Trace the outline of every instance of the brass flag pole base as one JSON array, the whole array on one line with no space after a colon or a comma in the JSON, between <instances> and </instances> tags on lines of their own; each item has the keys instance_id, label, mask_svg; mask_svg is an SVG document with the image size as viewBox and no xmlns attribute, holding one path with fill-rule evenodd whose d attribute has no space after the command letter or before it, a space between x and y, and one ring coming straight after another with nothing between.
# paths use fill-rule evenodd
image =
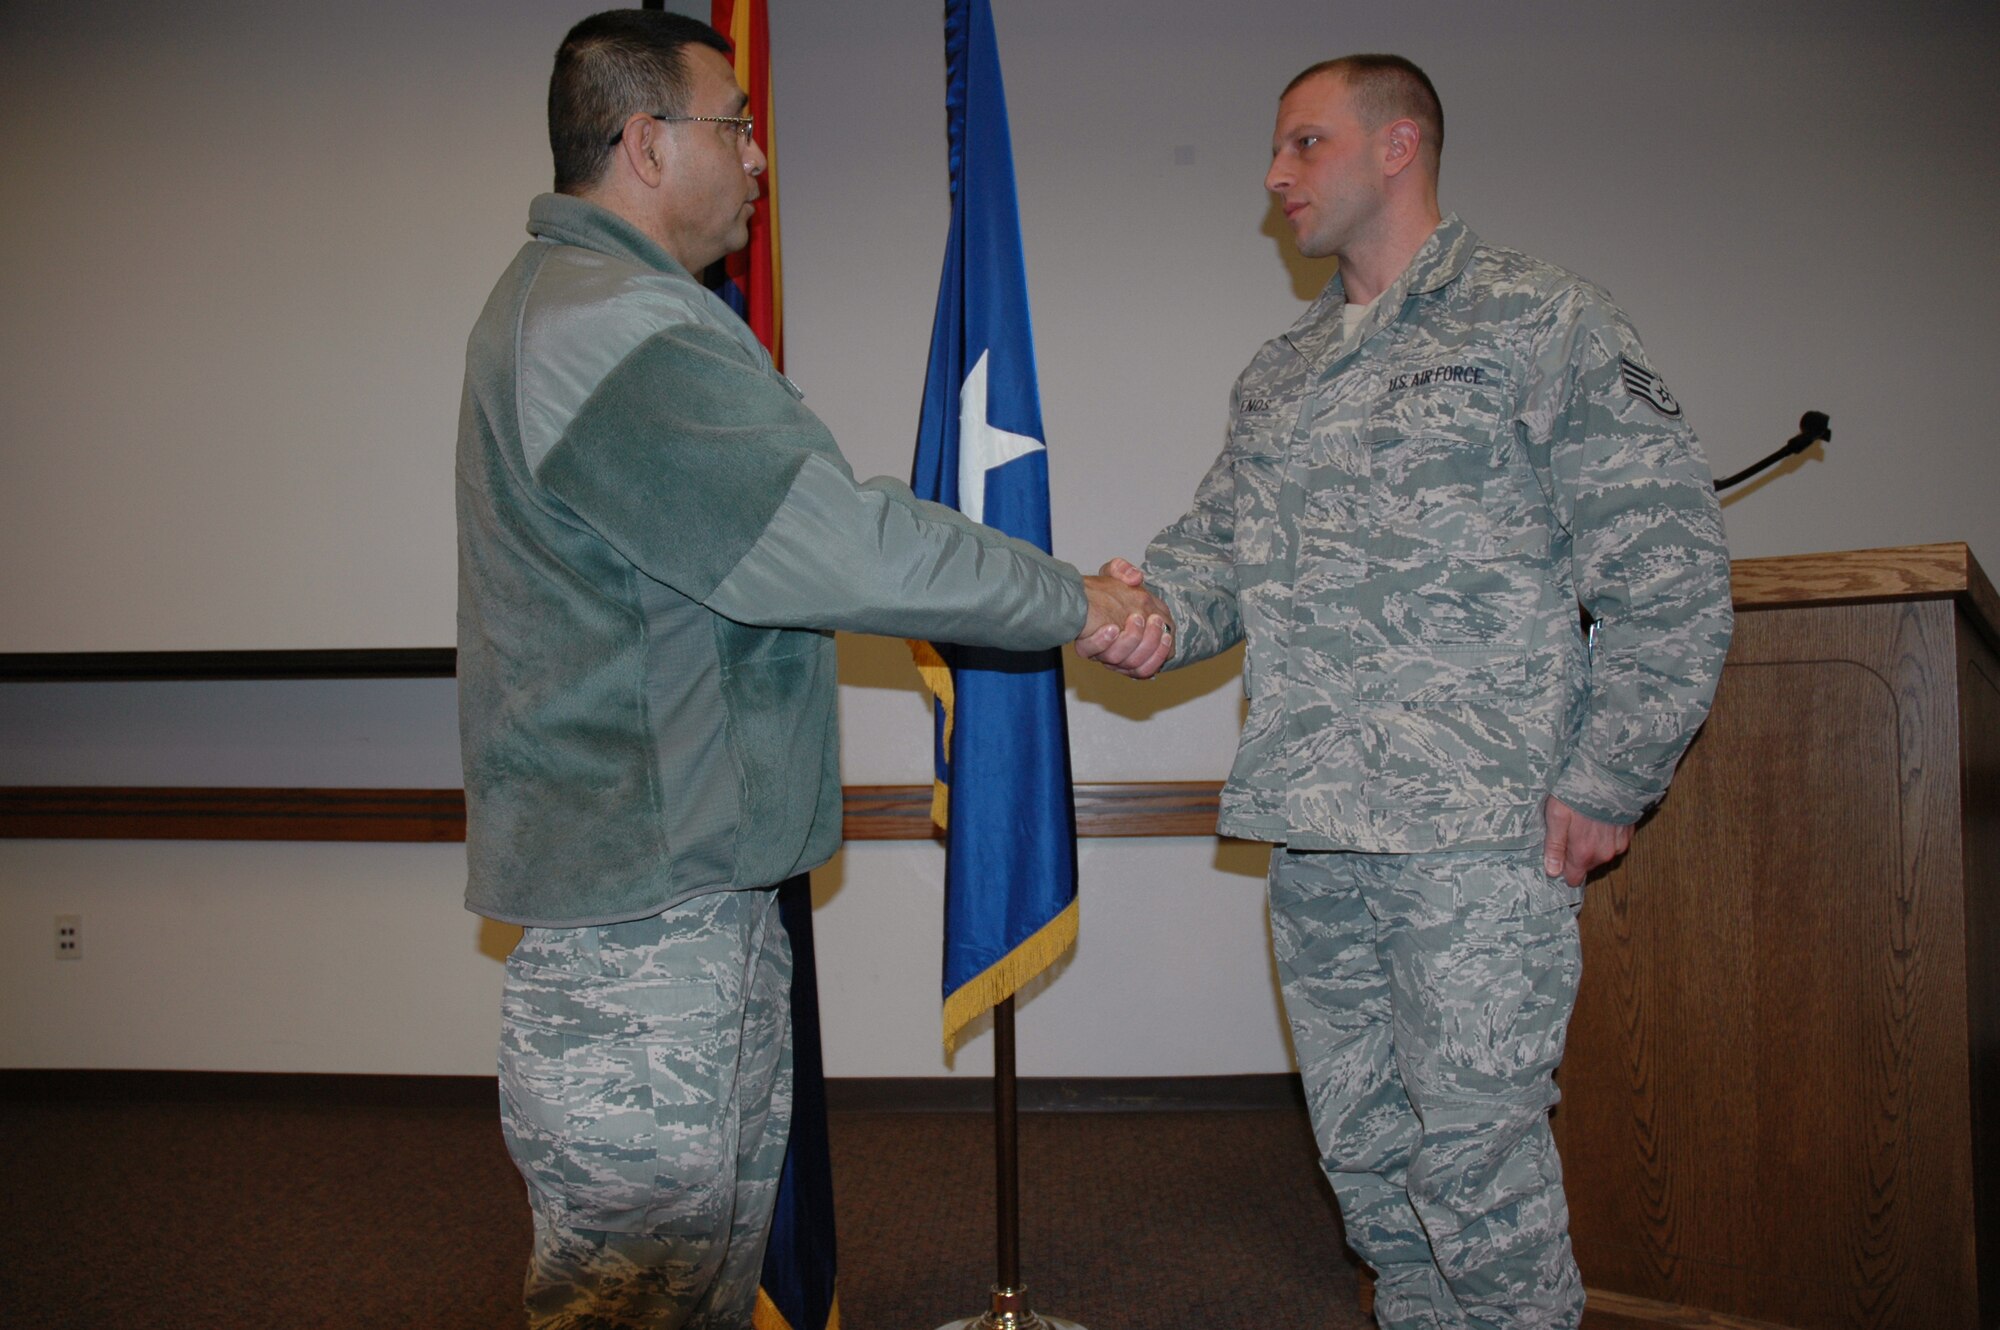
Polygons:
<instances>
[{"instance_id":1,"label":"brass flag pole base","mask_svg":"<svg viewBox=\"0 0 2000 1330\"><path fill-rule=\"evenodd\" d=\"M992 1289L992 1307L982 1316L949 1322L938 1330L1084 1330L1078 1323L1054 1317L1037 1315L1028 1305L1028 1291L1025 1285L1007 1288L995 1285Z\"/></svg>"}]
</instances>

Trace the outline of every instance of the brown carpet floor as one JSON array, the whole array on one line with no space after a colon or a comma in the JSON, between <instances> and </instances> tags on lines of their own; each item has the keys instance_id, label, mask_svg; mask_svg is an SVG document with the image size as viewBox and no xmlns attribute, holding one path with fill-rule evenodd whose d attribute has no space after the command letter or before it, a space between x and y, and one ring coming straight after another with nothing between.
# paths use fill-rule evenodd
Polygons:
<instances>
[{"instance_id":1,"label":"brown carpet floor","mask_svg":"<svg viewBox=\"0 0 2000 1330\"><path fill-rule=\"evenodd\" d=\"M143 1104L99 1096L13 1094L0 1104L0 1144L7 1158L0 1210L0 1325L13 1330L311 1330L493 1330L521 1325L517 1292L530 1229L521 1184L503 1150L493 1106L459 1091L424 1102L326 1102L312 1095L220 1096L183 1090ZM1331 1196L1317 1172L1302 1110L1263 1109L1219 1112L1035 1113L1022 1115L1022 1265L1036 1308L1095 1329L1365 1328ZM832 1117L844 1330L925 1330L984 1310L994 1262L991 1121L985 1114L846 1112Z\"/></svg>"}]
</instances>

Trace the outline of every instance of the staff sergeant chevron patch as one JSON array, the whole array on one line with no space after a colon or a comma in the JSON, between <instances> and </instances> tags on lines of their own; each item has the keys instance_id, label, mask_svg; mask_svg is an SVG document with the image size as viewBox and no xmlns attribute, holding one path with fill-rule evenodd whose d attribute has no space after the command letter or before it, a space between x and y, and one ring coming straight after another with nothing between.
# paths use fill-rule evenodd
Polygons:
<instances>
[{"instance_id":1,"label":"staff sergeant chevron patch","mask_svg":"<svg viewBox=\"0 0 2000 1330\"><path fill-rule=\"evenodd\" d=\"M1642 367L1628 358L1620 356L1621 376L1628 391L1645 401L1670 418L1679 418L1682 413L1678 402L1658 375Z\"/></svg>"}]
</instances>

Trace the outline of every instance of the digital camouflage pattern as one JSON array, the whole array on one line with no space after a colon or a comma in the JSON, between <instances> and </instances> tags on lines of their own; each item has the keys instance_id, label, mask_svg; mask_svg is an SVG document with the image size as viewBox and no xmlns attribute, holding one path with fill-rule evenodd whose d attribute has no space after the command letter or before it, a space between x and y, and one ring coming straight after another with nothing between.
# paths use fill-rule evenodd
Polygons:
<instances>
[{"instance_id":1,"label":"digital camouflage pattern","mask_svg":"<svg viewBox=\"0 0 2000 1330\"><path fill-rule=\"evenodd\" d=\"M1556 267L1482 243L1455 217L1444 220L1404 273L1343 336L1344 288L1337 277L1292 330L1263 347L1235 385L1228 445L1200 485L1192 509L1148 548L1145 576L1174 614L1178 644L1171 668L1205 658L1245 638L1248 713L1219 819L1224 833L1307 848L1399 852L1538 845L1547 793L1604 822L1632 823L1660 797L1712 698L1731 630L1727 549L1707 465L1676 401L1650 369L1633 330L1601 291ZM1579 626L1579 603L1599 625L1593 661Z\"/></svg>"},{"instance_id":2,"label":"digital camouflage pattern","mask_svg":"<svg viewBox=\"0 0 2000 1330\"><path fill-rule=\"evenodd\" d=\"M1291 1031L1326 1171L1341 1202L1350 1242L1379 1274L1377 1319L1392 1330L1565 1330L1578 1324L1583 1302L1547 1113L1580 971L1573 888L1542 873L1543 807L1550 793L1596 820L1630 824L1659 798L1712 699L1732 628L1727 551L1707 466L1675 400L1608 296L1560 269L1481 243L1457 218L1447 218L1382 297L1349 321L1338 277L1292 330L1262 347L1234 388L1229 439L1186 514L1148 548L1145 577L1175 615L1178 666L1246 641L1247 717L1219 819L1224 833L1276 842L1270 884L1272 932ZM1596 623L1594 649L1586 644L1579 607Z\"/></svg>"},{"instance_id":3,"label":"digital camouflage pattern","mask_svg":"<svg viewBox=\"0 0 2000 1330\"><path fill-rule=\"evenodd\" d=\"M1553 1081L1581 974L1574 889L1543 874L1539 849L1414 855L1275 852L1269 877L1273 947L1322 1162L1340 1201L1348 1241L1378 1274L1376 1316L1390 1330L1553 1330L1578 1324L1584 1295L1570 1247L1560 1169L1547 1118L1558 1096Z\"/></svg>"},{"instance_id":4,"label":"digital camouflage pattern","mask_svg":"<svg viewBox=\"0 0 2000 1330\"><path fill-rule=\"evenodd\" d=\"M535 1233L525 1292L530 1324L540 1330L740 1330L750 1323L790 1120L792 1079L789 1021L790 948L772 888L711 893L648 920L593 927L527 930L507 963L500 1068L503 1125L509 1150L527 1182Z\"/></svg>"}]
</instances>

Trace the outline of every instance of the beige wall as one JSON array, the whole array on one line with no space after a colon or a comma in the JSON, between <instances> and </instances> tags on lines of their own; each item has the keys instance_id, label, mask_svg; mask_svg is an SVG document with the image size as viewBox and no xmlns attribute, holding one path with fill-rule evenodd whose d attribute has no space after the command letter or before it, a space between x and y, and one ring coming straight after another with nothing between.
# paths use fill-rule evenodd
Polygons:
<instances>
[{"instance_id":1,"label":"beige wall","mask_svg":"<svg viewBox=\"0 0 2000 1330\"><path fill-rule=\"evenodd\" d=\"M1622 6L1560 2L1400 6L1174 0L995 0L1009 87L1061 553L1085 566L1138 548L1181 507L1220 443L1227 386L1259 341L1288 326L1321 274L1288 257L1259 187L1276 89L1301 65L1346 49L1401 49L1431 70L1448 108L1443 200L1487 236L1571 267L1610 289L1632 316L1722 472L1782 442L1807 407L1831 413L1833 448L1727 506L1738 556L1963 538L2000 568L2000 465L1988 404L2000 267L1982 233L2000 200L1992 159L2000 96L1985 66L2000 20L1985 4L1692 3L1641 18ZM560 28L591 5L365 2L319 11L213 1L137 14L105 3L0 10L0 307L7 309L0 404L0 650L441 645L453 631L450 450L464 334L545 176L539 87ZM438 847L0 844L0 1064L474 1072L489 1067L501 938L456 907L460 851ZM907 471L946 217L938 12L934 0L839 5L773 0L791 372L863 473ZM1289 1063L1274 1003L1252 852L1164 840L1086 844L1084 941L1062 976L1024 1005L1022 1066L1029 1074L1155 1074L1279 1070ZM453 784L448 685L122 688L0 688L0 781ZM937 863L931 846L857 846L819 881L830 1069L837 1075L935 1074ZM1070 705L1077 772L1085 781L1219 776L1238 716L1230 661L1142 687L1079 672ZM842 649L850 782L916 782L925 776L925 712L896 648L849 639ZM51 959L53 914L86 915L84 960ZM956 1070L984 1067L983 1039Z\"/></svg>"}]
</instances>

